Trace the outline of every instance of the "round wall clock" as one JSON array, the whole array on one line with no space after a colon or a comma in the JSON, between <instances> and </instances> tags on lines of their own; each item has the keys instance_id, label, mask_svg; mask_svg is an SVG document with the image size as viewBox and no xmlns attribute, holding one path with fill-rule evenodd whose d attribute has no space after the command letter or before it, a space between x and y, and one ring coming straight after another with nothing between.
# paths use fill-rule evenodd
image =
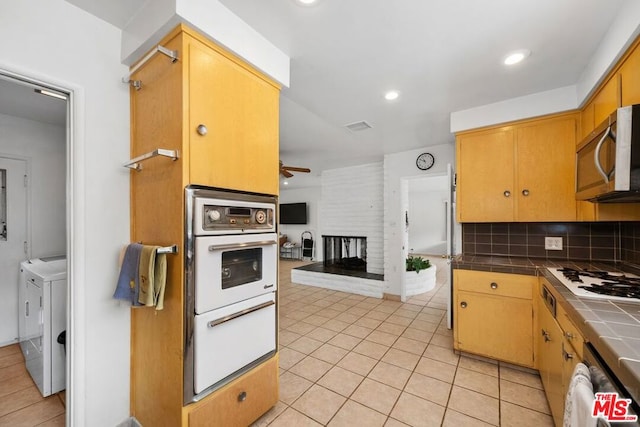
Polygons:
<instances>
[{"instance_id":1,"label":"round wall clock","mask_svg":"<svg viewBox=\"0 0 640 427\"><path fill-rule=\"evenodd\" d=\"M421 170L427 170L431 168L434 164L435 160L434 156L430 153L422 153L417 157L416 162L416 166Z\"/></svg>"}]
</instances>

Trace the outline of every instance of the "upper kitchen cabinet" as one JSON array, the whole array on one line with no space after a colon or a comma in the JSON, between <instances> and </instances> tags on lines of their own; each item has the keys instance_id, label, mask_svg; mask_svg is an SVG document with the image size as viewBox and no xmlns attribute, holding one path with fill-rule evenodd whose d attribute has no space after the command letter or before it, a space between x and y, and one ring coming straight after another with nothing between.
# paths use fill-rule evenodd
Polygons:
<instances>
[{"instance_id":1,"label":"upper kitchen cabinet","mask_svg":"<svg viewBox=\"0 0 640 427\"><path fill-rule=\"evenodd\" d=\"M179 59L175 64L162 55L157 55L131 77L142 82L139 90L132 91L132 136L135 143L132 147L132 156L138 156L157 148L179 149L182 166L181 185L192 184L275 195L279 193L278 162L279 85L234 56L187 27L181 25L163 40L162 45L178 52Z\"/></svg>"},{"instance_id":2,"label":"upper kitchen cabinet","mask_svg":"<svg viewBox=\"0 0 640 427\"><path fill-rule=\"evenodd\" d=\"M514 153L515 141L515 131L511 128L490 130L463 134L457 137L457 213L459 222L486 222L495 221L510 222L514 220L514 199L512 195L514 191L515 161Z\"/></svg>"},{"instance_id":3,"label":"upper kitchen cabinet","mask_svg":"<svg viewBox=\"0 0 640 427\"><path fill-rule=\"evenodd\" d=\"M278 128L279 88L272 83L233 59L197 40L191 39L188 44L189 90L188 130L190 142L190 183L270 194L278 194L278 148Z\"/></svg>"},{"instance_id":4,"label":"upper kitchen cabinet","mask_svg":"<svg viewBox=\"0 0 640 427\"><path fill-rule=\"evenodd\" d=\"M548 221L576 221L574 171L576 136L578 115L573 113L514 123L508 126L461 133L457 135L457 213L459 222L525 222Z\"/></svg>"},{"instance_id":5,"label":"upper kitchen cabinet","mask_svg":"<svg viewBox=\"0 0 640 427\"><path fill-rule=\"evenodd\" d=\"M640 48L636 46L630 50L630 52L620 67L621 93L621 102L622 106L640 104Z\"/></svg>"}]
</instances>

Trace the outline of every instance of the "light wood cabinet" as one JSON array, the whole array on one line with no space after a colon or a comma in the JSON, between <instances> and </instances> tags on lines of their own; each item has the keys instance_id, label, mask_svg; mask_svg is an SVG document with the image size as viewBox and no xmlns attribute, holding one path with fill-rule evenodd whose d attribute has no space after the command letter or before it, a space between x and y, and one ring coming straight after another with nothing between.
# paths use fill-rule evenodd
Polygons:
<instances>
[{"instance_id":1,"label":"light wood cabinet","mask_svg":"<svg viewBox=\"0 0 640 427\"><path fill-rule=\"evenodd\" d=\"M178 52L179 59L174 63L163 54L156 54L133 74L132 79L142 82L140 89L131 88L131 157L137 157L159 148L179 151L179 158L174 161L161 157L145 160L139 172L131 171L131 241L164 246L178 245L178 254L167 256L167 280L163 310L157 311L151 308L137 308L131 310L131 412L144 426L217 425L212 423L202 424L202 414L210 413L205 407L223 409L227 417L250 422L277 402L277 359L273 358L231 383L226 388L206 397L196 404L183 405L184 285L184 188L190 184L195 184L278 195L278 85L243 62L185 26L178 26L159 43L163 46ZM237 387L252 389L251 396L255 396L257 388L263 389L264 397L247 405L232 405ZM208 130L204 136L198 133L196 124L204 124ZM190 415L196 408L200 408L191 422Z\"/></svg>"},{"instance_id":2,"label":"light wood cabinet","mask_svg":"<svg viewBox=\"0 0 640 427\"><path fill-rule=\"evenodd\" d=\"M620 68L621 88L621 106L627 106L636 104L640 104L640 49L636 44L630 51L628 56L624 61Z\"/></svg>"},{"instance_id":3,"label":"light wood cabinet","mask_svg":"<svg viewBox=\"0 0 640 427\"><path fill-rule=\"evenodd\" d=\"M252 71L225 56L198 40L190 40L187 47L189 51L189 108L187 116L189 140L190 182L205 185L270 194L278 194L278 128L279 88L269 81L259 77ZM203 125L208 131L203 135L197 131Z\"/></svg>"},{"instance_id":4,"label":"light wood cabinet","mask_svg":"<svg viewBox=\"0 0 640 427\"><path fill-rule=\"evenodd\" d=\"M534 315L532 301L532 293L537 281L534 276L527 276L465 270L454 270L454 349L480 355L528 367L534 367L533 330Z\"/></svg>"},{"instance_id":5,"label":"light wood cabinet","mask_svg":"<svg viewBox=\"0 0 640 427\"><path fill-rule=\"evenodd\" d=\"M537 354L537 364L554 421L556 425L562 425L564 406L563 371L563 357L562 353L563 345L563 332L542 298L537 298L538 310L538 323L537 334L539 332Z\"/></svg>"},{"instance_id":6,"label":"light wood cabinet","mask_svg":"<svg viewBox=\"0 0 640 427\"><path fill-rule=\"evenodd\" d=\"M545 278L540 278L540 289L535 299L538 306L537 345L536 358L546 396L556 425L562 425L565 399L575 366L583 360L583 350L584 338L579 330L571 320L562 305L561 297ZM542 293L543 286L554 297L556 310L555 317L545 303Z\"/></svg>"},{"instance_id":7,"label":"light wood cabinet","mask_svg":"<svg viewBox=\"0 0 640 427\"><path fill-rule=\"evenodd\" d=\"M578 115L574 113L515 123L509 126L462 133L457 135L457 218L459 222L503 222L576 221L575 184L575 152Z\"/></svg>"}]
</instances>

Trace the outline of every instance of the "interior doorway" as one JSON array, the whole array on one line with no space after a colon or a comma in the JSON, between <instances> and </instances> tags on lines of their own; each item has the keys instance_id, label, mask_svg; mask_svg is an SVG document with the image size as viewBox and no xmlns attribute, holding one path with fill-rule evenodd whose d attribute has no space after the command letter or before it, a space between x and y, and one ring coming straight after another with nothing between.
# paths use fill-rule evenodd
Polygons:
<instances>
[{"instance_id":1,"label":"interior doorway","mask_svg":"<svg viewBox=\"0 0 640 427\"><path fill-rule=\"evenodd\" d=\"M19 263L28 257L27 232L27 164L25 159L12 158L0 156L0 181L1 185L0 198L0 269L3 273L0 277L0 336L0 346L8 345L16 342L18 335L18 297Z\"/></svg>"},{"instance_id":2,"label":"interior doorway","mask_svg":"<svg viewBox=\"0 0 640 427\"><path fill-rule=\"evenodd\" d=\"M64 258L63 264L71 265L70 251L71 161L71 144L72 102L71 93L51 85L6 71L0 70L0 126L3 131L0 135L0 175L3 179L3 191L0 195L0 214L2 218L0 238L0 258L3 274L0 280L0 357L4 355L7 362L26 358L17 343L20 339L19 322L21 312L19 301L20 262L37 259L47 261ZM36 381L28 370L7 369L6 376L16 372L27 375L26 380L17 376L4 384L14 384L15 390L5 390L0 400L11 402L13 394L18 397L32 387L38 393ZM41 406L50 409L50 416L43 412L41 407L33 409L49 422L58 423L65 421L65 407L70 411L70 400L63 393L56 409L49 398ZM0 413L0 424L10 423L29 407L25 405L8 414ZM66 356L67 362L59 363L66 372L66 385L70 384L69 377L70 357ZM41 309L36 303L22 308L31 312ZM70 326L70 311L62 307L66 323ZM52 345L64 355L67 349L56 343ZM42 403L37 400L22 404L36 406ZM39 361L33 369L40 375ZM71 279L65 283L69 295ZM44 366L46 356L39 355ZM5 257L5 252L11 253L11 257ZM32 367L34 359L29 359Z\"/></svg>"}]
</instances>

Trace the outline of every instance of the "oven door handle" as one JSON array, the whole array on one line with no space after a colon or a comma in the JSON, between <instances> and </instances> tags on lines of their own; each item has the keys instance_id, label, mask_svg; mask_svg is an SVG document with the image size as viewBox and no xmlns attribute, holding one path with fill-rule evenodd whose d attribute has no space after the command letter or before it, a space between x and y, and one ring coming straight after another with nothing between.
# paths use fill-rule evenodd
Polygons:
<instances>
[{"instance_id":1,"label":"oven door handle","mask_svg":"<svg viewBox=\"0 0 640 427\"><path fill-rule=\"evenodd\" d=\"M272 245L276 245L277 241L268 240L264 241L252 242L229 244L211 245L207 248L211 252L218 250L241 249L253 247L258 247Z\"/></svg>"},{"instance_id":2,"label":"oven door handle","mask_svg":"<svg viewBox=\"0 0 640 427\"><path fill-rule=\"evenodd\" d=\"M275 305L275 301L270 301L263 303L253 307L248 308L221 318L208 322L208 327L211 328L218 326L222 324L240 317L273 305Z\"/></svg>"}]
</instances>

